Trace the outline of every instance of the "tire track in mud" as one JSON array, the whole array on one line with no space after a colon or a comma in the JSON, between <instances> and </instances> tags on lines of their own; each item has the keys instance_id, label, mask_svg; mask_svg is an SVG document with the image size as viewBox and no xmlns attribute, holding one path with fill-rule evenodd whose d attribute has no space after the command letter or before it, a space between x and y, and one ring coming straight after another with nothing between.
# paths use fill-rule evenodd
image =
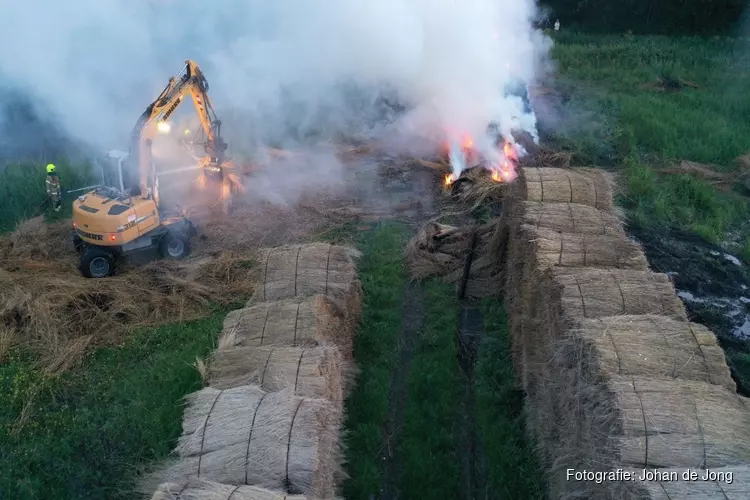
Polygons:
<instances>
[{"instance_id":1,"label":"tire track in mud","mask_svg":"<svg viewBox=\"0 0 750 500\"><path fill-rule=\"evenodd\" d=\"M383 476L379 500L397 500L401 498L399 488L401 473L405 465L403 458L397 453L405 422L405 415L408 399L408 383L411 365L419 344L420 332L425 324L424 297L424 288L420 282L409 280L405 284L402 293L402 322L398 345L398 360L390 381L388 417L383 431L384 443L380 458L383 465ZM409 222L417 225L425 222L429 217L432 207L433 197L431 187L434 181L430 172L424 171L416 171L411 174L408 181L402 184L397 182L395 186L381 186L380 192L385 195L391 204L420 200L418 211L408 214ZM423 202L428 208L428 212L423 211Z\"/></svg>"},{"instance_id":2,"label":"tire track in mud","mask_svg":"<svg viewBox=\"0 0 750 500\"><path fill-rule=\"evenodd\" d=\"M462 299L460 319L457 332L458 352L458 361L461 371L463 386L461 405L461 427L459 431L460 454L464 499L469 500L486 497L486 475L484 457L481 442L478 435L474 391L474 373L479 347L484 331L484 319L480 308L474 301Z\"/></svg>"},{"instance_id":3,"label":"tire track in mud","mask_svg":"<svg viewBox=\"0 0 750 500\"><path fill-rule=\"evenodd\" d=\"M384 474L380 500L399 500L399 475L404 463L396 452L404 424L404 416L407 402L409 369L417 348L419 339L419 333L424 324L424 309L423 305L424 295L423 287L420 282L408 281L403 291L402 325L399 340L398 362L392 375L389 398L389 413L384 431L385 443L381 458L384 464Z\"/></svg>"}]
</instances>

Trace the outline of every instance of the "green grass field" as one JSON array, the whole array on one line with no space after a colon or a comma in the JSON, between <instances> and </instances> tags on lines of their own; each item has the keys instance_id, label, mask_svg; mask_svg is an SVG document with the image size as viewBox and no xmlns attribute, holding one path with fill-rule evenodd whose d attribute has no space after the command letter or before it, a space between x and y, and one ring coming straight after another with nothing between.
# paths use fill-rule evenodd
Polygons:
<instances>
[{"instance_id":1,"label":"green grass field","mask_svg":"<svg viewBox=\"0 0 750 500\"><path fill-rule=\"evenodd\" d=\"M573 150L581 161L609 166L620 174L625 188L621 201L637 222L644 224L673 224L693 231L713 242L722 242L727 232L740 228L749 214L746 198L737 193L722 193L705 181L686 175L660 176L659 169L681 160L712 164L717 171L736 172L739 168L737 157L750 152L750 122L739 118L750 113L750 101L743 90L750 86L750 51L747 42L692 38L601 36L563 34L557 37L553 55L559 73L558 84L569 97L569 115L555 132L555 141ZM656 81L659 77L686 80L698 84L698 88L687 87L677 92L663 92L640 88L644 84Z\"/></svg>"},{"instance_id":2,"label":"green grass field","mask_svg":"<svg viewBox=\"0 0 750 500\"><path fill-rule=\"evenodd\" d=\"M86 499L106 500L131 498L136 476L150 461L168 456L180 433L184 396L202 387L201 377L195 366L196 358L205 356L215 345L225 314L221 311L203 320L134 333L122 346L100 348L75 369L59 379L50 379L22 352L13 352L0 366L0 460L4 465L0 470L0 498L16 498L62 500Z\"/></svg>"}]
</instances>

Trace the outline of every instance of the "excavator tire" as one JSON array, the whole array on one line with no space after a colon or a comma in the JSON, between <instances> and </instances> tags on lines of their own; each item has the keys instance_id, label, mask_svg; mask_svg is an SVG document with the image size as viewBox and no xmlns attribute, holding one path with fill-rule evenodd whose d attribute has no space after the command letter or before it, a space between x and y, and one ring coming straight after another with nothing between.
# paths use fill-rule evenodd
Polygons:
<instances>
[{"instance_id":1,"label":"excavator tire","mask_svg":"<svg viewBox=\"0 0 750 500\"><path fill-rule=\"evenodd\" d=\"M79 263L79 270L84 277L91 278L103 278L112 276L115 271L115 258L110 252L93 246L87 246L83 251Z\"/></svg>"},{"instance_id":2,"label":"excavator tire","mask_svg":"<svg viewBox=\"0 0 750 500\"><path fill-rule=\"evenodd\" d=\"M190 243L188 235L181 232L173 231L175 232L169 232L161 239L159 247L161 255L165 258L169 259L178 260L182 259L188 256L190 252Z\"/></svg>"}]
</instances>

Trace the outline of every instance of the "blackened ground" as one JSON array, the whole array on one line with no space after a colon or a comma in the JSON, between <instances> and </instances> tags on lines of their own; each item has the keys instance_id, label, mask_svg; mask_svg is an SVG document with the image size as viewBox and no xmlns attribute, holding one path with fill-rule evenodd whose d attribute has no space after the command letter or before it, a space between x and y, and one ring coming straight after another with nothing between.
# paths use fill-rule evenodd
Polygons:
<instances>
[{"instance_id":1,"label":"blackened ground","mask_svg":"<svg viewBox=\"0 0 750 500\"><path fill-rule=\"evenodd\" d=\"M738 392L750 397L750 274L745 264L718 246L708 243L696 235L682 231L661 227L630 226L629 233L642 245L653 271L668 274L684 303L691 321L704 325L713 331L724 349L734 378L738 386Z\"/></svg>"}]
</instances>

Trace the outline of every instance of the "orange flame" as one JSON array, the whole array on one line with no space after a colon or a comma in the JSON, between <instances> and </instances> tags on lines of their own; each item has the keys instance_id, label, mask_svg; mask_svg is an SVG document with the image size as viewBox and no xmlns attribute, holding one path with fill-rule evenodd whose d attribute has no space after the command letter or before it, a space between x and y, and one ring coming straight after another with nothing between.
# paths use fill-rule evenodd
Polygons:
<instances>
[{"instance_id":1,"label":"orange flame","mask_svg":"<svg viewBox=\"0 0 750 500\"><path fill-rule=\"evenodd\" d=\"M501 182L500 175L500 174L496 169L492 169L491 175L491 179L496 182Z\"/></svg>"},{"instance_id":2,"label":"orange flame","mask_svg":"<svg viewBox=\"0 0 750 500\"><path fill-rule=\"evenodd\" d=\"M455 176L452 174L446 174L444 180L444 185L446 186L450 186L455 180Z\"/></svg>"}]
</instances>

